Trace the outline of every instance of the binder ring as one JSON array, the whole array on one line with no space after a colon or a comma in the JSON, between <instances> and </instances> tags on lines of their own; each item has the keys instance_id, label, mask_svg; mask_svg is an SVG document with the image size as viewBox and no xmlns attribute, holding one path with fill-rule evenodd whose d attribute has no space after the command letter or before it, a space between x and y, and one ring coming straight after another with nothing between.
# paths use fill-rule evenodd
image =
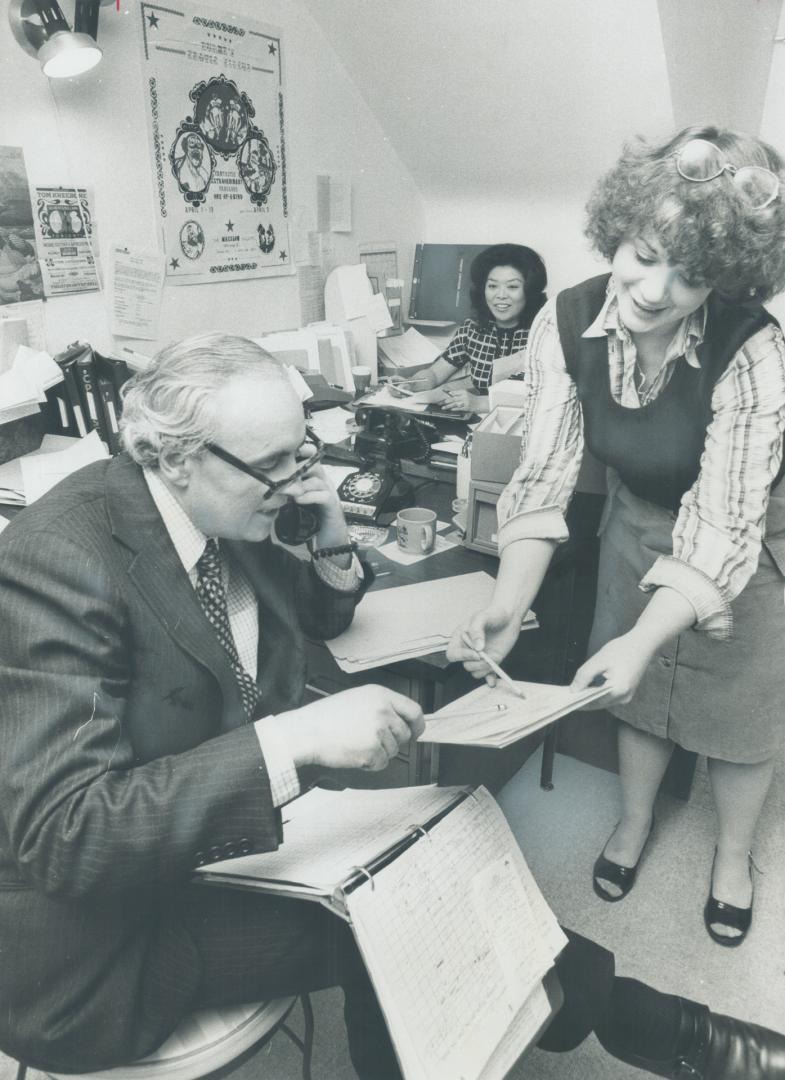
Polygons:
<instances>
[{"instance_id":1,"label":"binder ring","mask_svg":"<svg viewBox=\"0 0 785 1080\"><path fill-rule=\"evenodd\" d=\"M372 875L368 869L364 867L360 866L354 866L350 869L355 872L366 876L370 884L371 891L373 891L375 887L375 883Z\"/></svg>"}]
</instances>

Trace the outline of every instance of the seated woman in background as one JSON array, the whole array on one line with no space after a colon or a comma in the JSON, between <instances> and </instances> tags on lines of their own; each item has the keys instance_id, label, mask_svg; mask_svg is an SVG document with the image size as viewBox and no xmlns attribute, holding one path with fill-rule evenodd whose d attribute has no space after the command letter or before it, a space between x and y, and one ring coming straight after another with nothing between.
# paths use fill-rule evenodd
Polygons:
<instances>
[{"instance_id":1,"label":"seated woman in background","mask_svg":"<svg viewBox=\"0 0 785 1080\"><path fill-rule=\"evenodd\" d=\"M475 315L462 323L443 354L427 369L402 384L404 388L419 391L440 386L466 366L472 388L457 386L445 390L447 409L484 413L488 411L487 389L493 381L494 363L500 358L523 352L533 318L545 302L546 270L542 258L530 248L516 244L499 244L487 248L474 258L470 268L471 284L470 295Z\"/></svg>"},{"instance_id":2,"label":"seated woman in background","mask_svg":"<svg viewBox=\"0 0 785 1080\"><path fill-rule=\"evenodd\" d=\"M474 648L498 660L510 650L556 546L567 536L564 517L585 448L608 467L608 494L602 525L597 600L588 659L572 681L576 690L603 678L609 693L597 703L618 717L622 817L594 866L594 889L603 900L619 901L629 892L652 827L655 797L675 744L706 755L719 828L703 920L711 937L721 945L739 945L751 924L753 891L751 848L759 815L772 778L774 757L785 736L783 721L785 610L785 482L781 482L785 419L785 345L779 325L760 304L785 287L785 165L775 150L756 138L708 127L687 129L662 146L633 143L599 183L590 202L587 234L613 271L565 291L545 307L532 328L526 361L527 399L521 463L498 503L500 565L492 605L466 622ZM489 671L457 630L447 654L479 678Z\"/></svg>"}]
</instances>

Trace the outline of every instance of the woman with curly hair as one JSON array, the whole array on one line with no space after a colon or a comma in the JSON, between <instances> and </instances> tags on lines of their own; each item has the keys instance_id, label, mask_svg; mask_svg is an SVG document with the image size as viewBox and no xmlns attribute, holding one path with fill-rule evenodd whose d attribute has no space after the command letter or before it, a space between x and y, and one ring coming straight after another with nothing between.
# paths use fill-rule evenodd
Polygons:
<instances>
[{"instance_id":1,"label":"woman with curly hair","mask_svg":"<svg viewBox=\"0 0 785 1080\"><path fill-rule=\"evenodd\" d=\"M488 413L488 388L494 380L494 364L501 359L516 354L523 354L533 319L545 302L546 270L542 258L532 249L523 245L506 243L492 246L479 253L472 262L470 270L471 283L470 296L475 315L462 323L443 354L425 371L401 384L404 389L423 390L440 386L468 366L469 385L453 385L445 393L445 409Z\"/></svg>"},{"instance_id":2,"label":"woman with curly hair","mask_svg":"<svg viewBox=\"0 0 785 1080\"><path fill-rule=\"evenodd\" d=\"M756 823L772 777L773 756L782 742L785 539L785 483L781 483L785 416L785 346L780 328L760 303L785 287L785 197L783 161L773 148L752 137L709 127L685 129L664 145L630 144L589 198L587 234L613 271L567 290L544 308L531 329L526 369L529 394L520 466L499 501L501 563L493 602L464 625L474 646L498 660L510 650L556 546L566 538L565 517L585 448L607 467L608 493L602 521L597 599L588 660L575 675L574 689L602 680L608 691L598 704L618 716L622 817L594 866L594 889L603 900L618 901L628 894L652 828L655 796L675 744L706 755L719 825L704 918L709 935L722 946L740 945L752 921L752 848ZM489 671L458 630L448 652L478 678Z\"/></svg>"}]
</instances>

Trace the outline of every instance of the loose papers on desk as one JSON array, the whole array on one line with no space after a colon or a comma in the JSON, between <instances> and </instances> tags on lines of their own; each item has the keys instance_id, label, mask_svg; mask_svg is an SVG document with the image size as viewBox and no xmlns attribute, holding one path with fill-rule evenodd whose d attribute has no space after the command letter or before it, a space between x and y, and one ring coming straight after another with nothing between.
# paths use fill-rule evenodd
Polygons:
<instances>
[{"instance_id":1,"label":"loose papers on desk","mask_svg":"<svg viewBox=\"0 0 785 1080\"><path fill-rule=\"evenodd\" d=\"M444 392L440 387L401 396L394 395L386 385L382 385L370 393L365 395L362 400L363 404L380 407L397 409L406 411L419 412L425 411L429 405L443 403L446 399Z\"/></svg>"},{"instance_id":2,"label":"loose papers on desk","mask_svg":"<svg viewBox=\"0 0 785 1080\"><path fill-rule=\"evenodd\" d=\"M571 712L607 694L607 686L591 687L575 693L567 686L518 681L514 684L525 694L525 698L518 697L506 686L500 683L493 687L485 685L450 703L428 720L420 740L426 742L504 748Z\"/></svg>"},{"instance_id":3,"label":"loose papers on desk","mask_svg":"<svg viewBox=\"0 0 785 1080\"><path fill-rule=\"evenodd\" d=\"M21 344L17 349L14 359L9 369L0 375L0 425L39 412L40 404L46 401L46 390L62 381L63 373L47 352L32 349Z\"/></svg>"},{"instance_id":4,"label":"loose papers on desk","mask_svg":"<svg viewBox=\"0 0 785 1080\"><path fill-rule=\"evenodd\" d=\"M489 605L495 580L482 570L478 572L368 592L357 609L351 626L339 636L326 642L339 667L346 672L367 670L393 662L444 650L454 630L465 619L466 611L479 609Z\"/></svg>"},{"instance_id":5,"label":"loose papers on desk","mask_svg":"<svg viewBox=\"0 0 785 1080\"><path fill-rule=\"evenodd\" d=\"M0 465L0 502L9 505L29 505L66 476L90 462L108 457L108 453L97 432L93 431L83 439L46 434L38 450Z\"/></svg>"},{"instance_id":6,"label":"loose papers on desk","mask_svg":"<svg viewBox=\"0 0 785 1080\"><path fill-rule=\"evenodd\" d=\"M380 339L378 343L378 349L382 353L387 365L401 369L429 365L440 355L442 350L436 346L433 342L413 328L409 328L403 335Z\"/></svg>"}]
</instances>

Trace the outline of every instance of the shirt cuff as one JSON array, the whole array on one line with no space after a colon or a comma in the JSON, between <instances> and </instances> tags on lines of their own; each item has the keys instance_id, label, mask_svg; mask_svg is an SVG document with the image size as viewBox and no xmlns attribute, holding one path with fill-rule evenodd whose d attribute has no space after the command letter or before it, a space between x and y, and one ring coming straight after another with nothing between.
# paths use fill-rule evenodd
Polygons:
<instances>
[{"instance_id":1,"label":"shirt cuff","mask_svg":"<svg viewBox=\"0 0 785 1080\"><path fill-rule=\"evenodd\" d=\"M660 556L638 585L643 592L650 592L659 587L668 587L675 590L691 603L696 613L695 629L700 629L713 638L723 641L732 635L733 621L731 608L714 581L697 568L672 556Z\"/></svg>"},{"instance_id":2,"label":"shirt cuff","mask_svg":"<svg viewBox=\"0 0 785 1080\"><path fill-rule=\"evenodd\" d=\"M510 543L527 539L542 539L560 543L569 539L569 533L563 513L558 506L547 506L517 513L500 526L498 533L498 546L500 554Z\"/></svg>"},{"instance_id":3,"label":"shirt cuff","mask_svg":"<svg viewBox=\"0 0 785 1080\"><path fill-rule=\"evenodd\" d=\"M364 579L362 569L359 560L355 553L348 568L340 568L331 556L311 560L317 574L326 585L338 591L349 593L357 590Z\"/></svg>"},{"instance_id":4,"label":"shirt cuff","mask_svg":"<svg viewBox=\"0 0 785 1080\"><path fill-rule=\"evenodd\" d=\"M300 781L292 758L285 741L278 728L275 715L255 720L254 725L257 737L265 762L274 806L280 807L300 795Z\"/></svg>"}]
</instances>

